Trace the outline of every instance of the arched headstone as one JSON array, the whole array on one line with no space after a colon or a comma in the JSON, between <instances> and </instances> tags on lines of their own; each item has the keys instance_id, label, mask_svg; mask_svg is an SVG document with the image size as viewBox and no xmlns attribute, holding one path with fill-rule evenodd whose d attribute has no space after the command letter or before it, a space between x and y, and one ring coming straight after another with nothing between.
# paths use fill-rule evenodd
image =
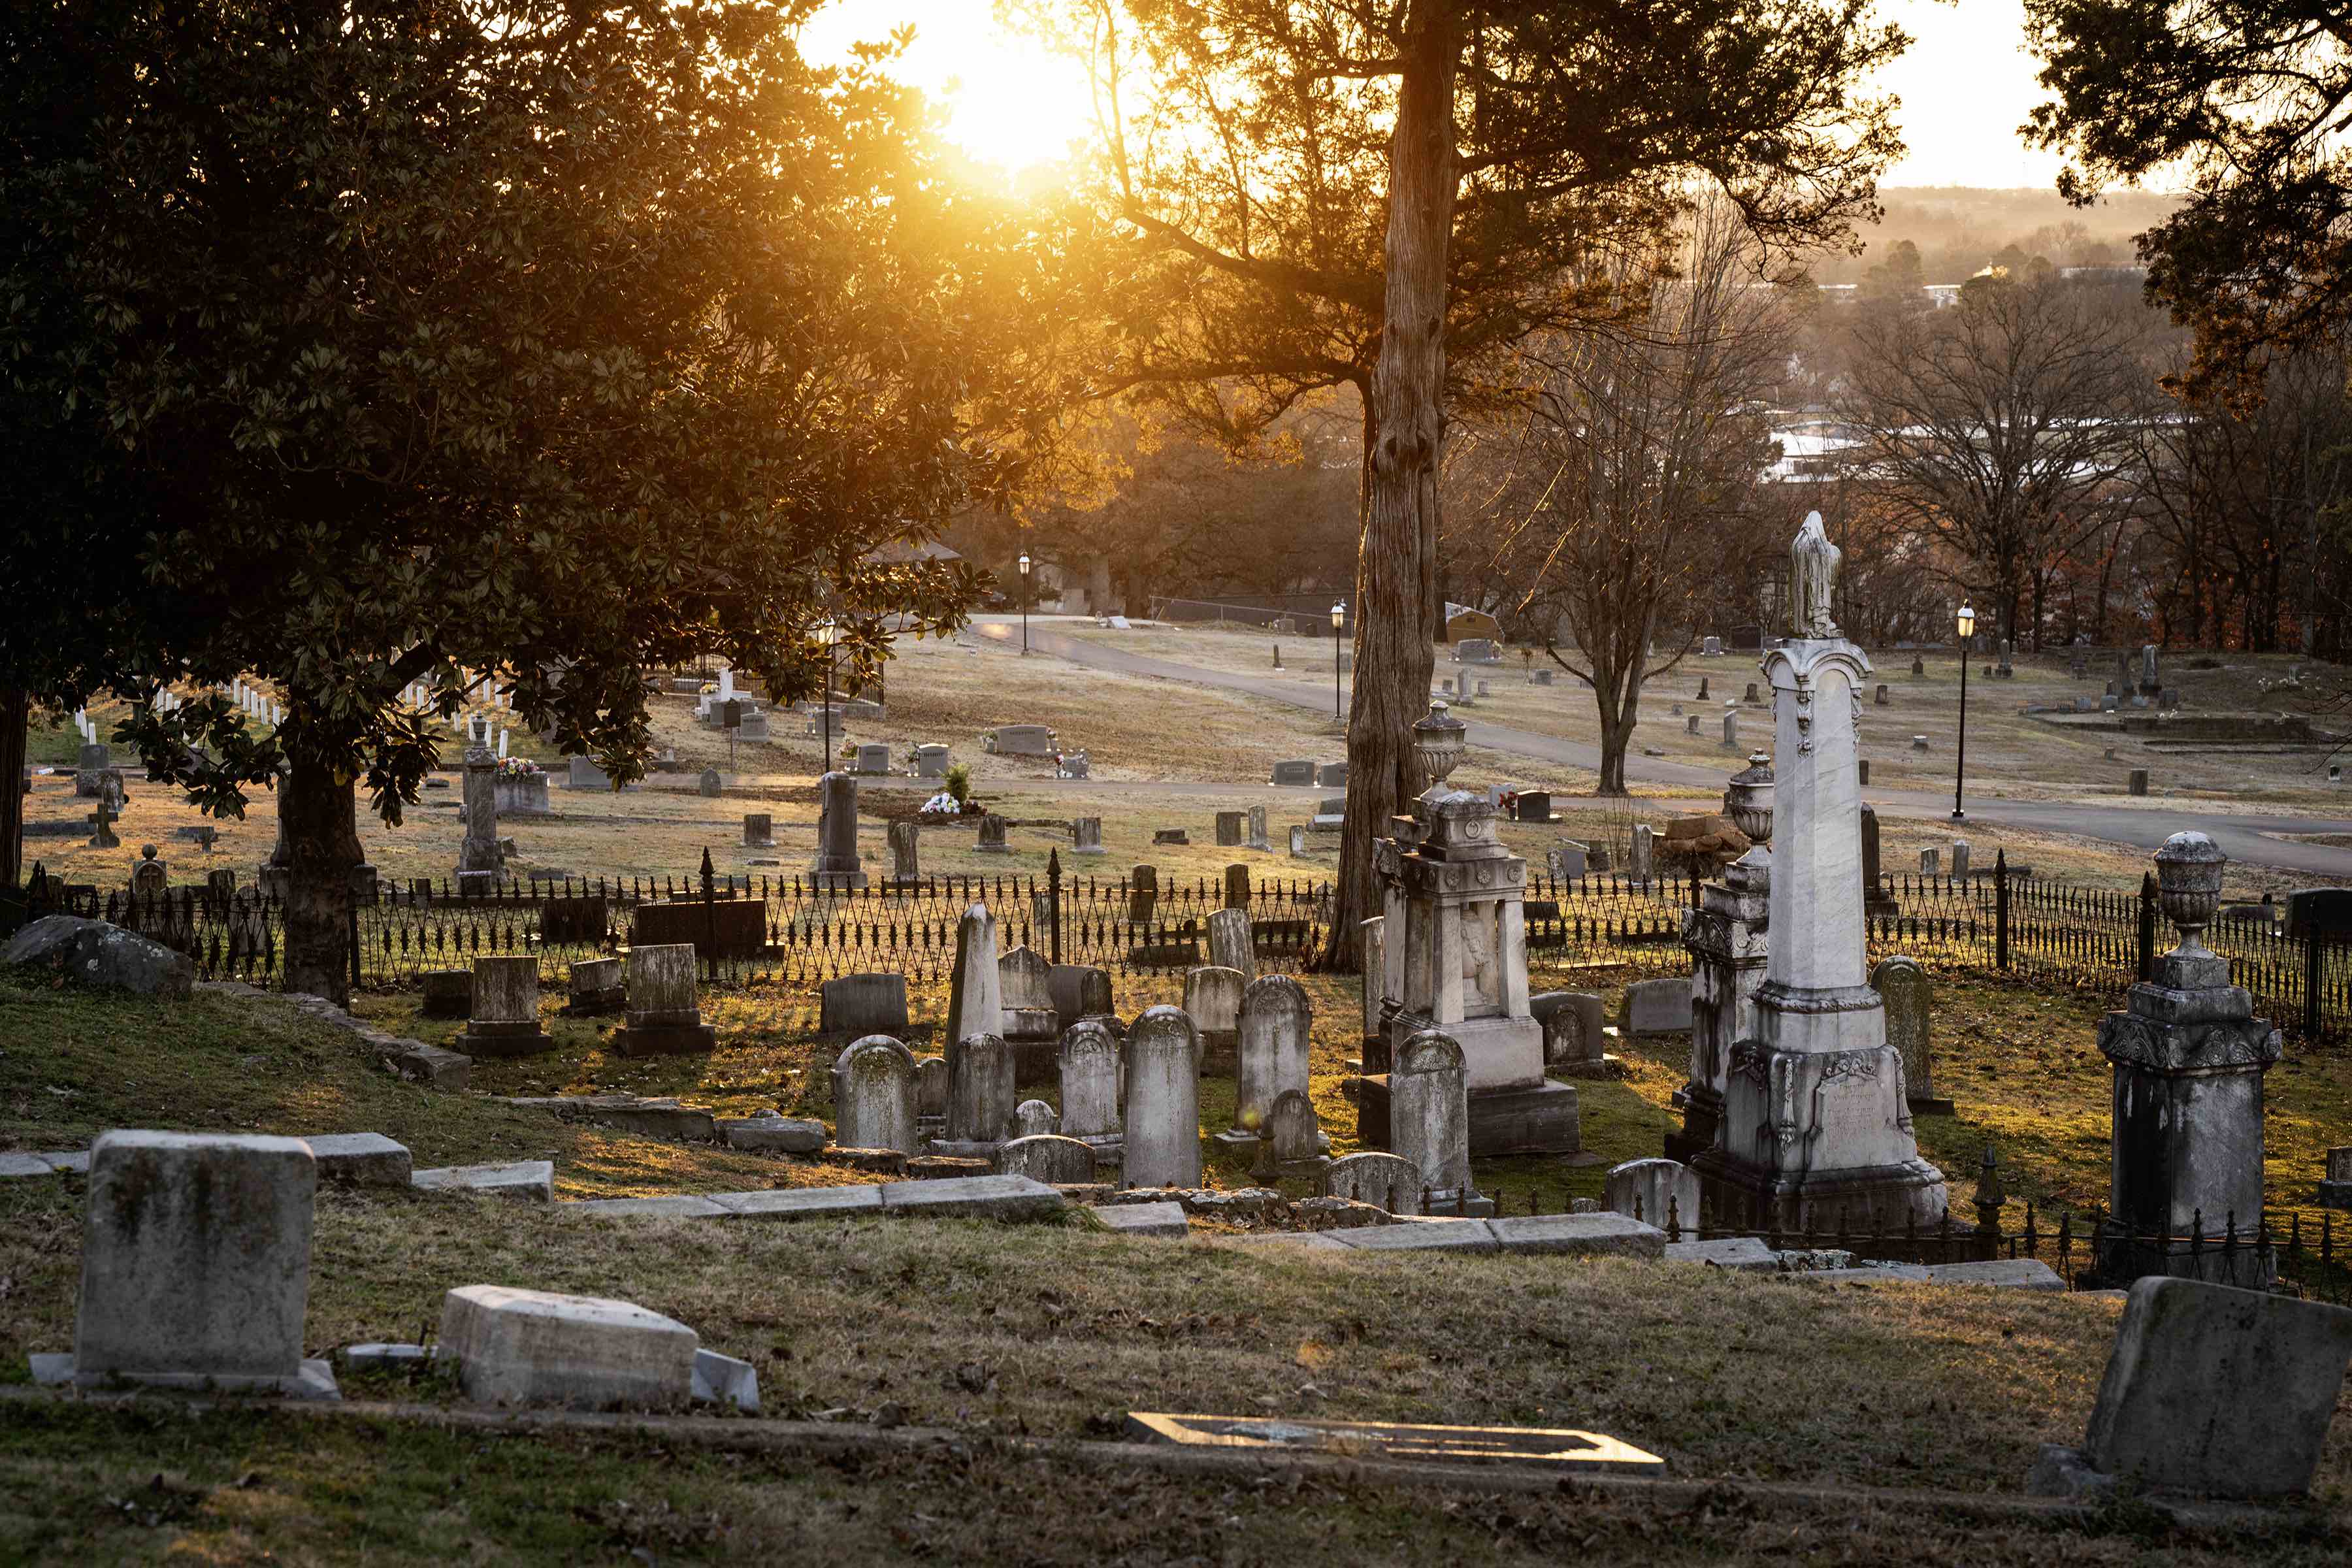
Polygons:
<instances>
[{"instance_id":1,"label":"arched headstone","mask_svg":"<svg viewBox=\"0 0 2352 1568\"><path fill-rule=\"evenodd\" d=\"M1289 976L1269 975L1250 982L1244 990L1238 1017L1236 1061L1236 1096L1232 1128L1218 1137L1223 1143L1247 1142L1258 1139L1275 1099L1287 1089L1306 1090L1308 1086L1308 1043L1313 1008L1302 986Z\"/></svg>"},{"instance_id":2,"label":"arched headstone","mask_svg":"<svg viewBox=\"0 0 2352 1568\"><path fill-rule=\"evenodd\" d=\"M1363 1152L1338 1158L1322 1169L1321 1194L1368 1204L1400 1215L1418 1215L1423 1183L1419 1171L1411 1163L1394 1154L1380 1152Z\"/></svg>"},{"instance_id":3,"label":"arched headstone","mask_svg":"<svg viewBox=\"0 0 2352 1568\"><path fill-rule=\"evenodd\" d=\"M1097 1179L1095 1149L1075 1138L1048 1133L1020 1136L1005 1142L995 1152L994 1169L998 1174L1023 1175L1051 1184L1076 1184L1092 1183Z\"/></svg>"},{"instance_id":4,"label":"arched headstone","mask_svg":"<svg viewBox=\"0 0 2352 1568\"><path fill-rule=\"evenodd\" d=\"M997 1142L1010 1137L1016 1106L1013 1047L999 1036L988 1033L961 1041L950 1062L949 1095L946 1118L946 1136L950 1141L963 1142Z\"/></svg>"},{"instance_id":5,"label":"arched headstone","mask_svg":"<svg viewBox=\"0 0 2352 1568\"><path fill-rule=\"evenodd\" d=\"M1472 1192L1468 1148L1468 1105L1465 1061L1458 1043L1442 1031L1425 1030L1413 1035L1398 1052L1390 1075L1391 1097L1391 1152L1411 1163L1433 1194L1450 1203L1457 1194L1466 1198Z\"/></svg>"},{"instance_id":6,"label":"arched headstone","mask_svg":"<svg viewBox=\"0 0 2352 1568\"><path fill-rule=\"evenodd\" d=\"M911 1052L896 1037L877 1034L858 1038L840 1053L834 1070L836 1143L848 1148L894 1149L912 1154L920 1151L916 1093L917 1065Z\"/></svg>"},{"instance_id":7,"label":"arched headstone","mask_svg":"<svg viewBox=\"0 0 2352 1568\"><path fill-rule=\"evenodd\" d=\"M1113 1138L1120 1132L1118 1047L1107 1025L1097 1019L1083 1019L1064 1031L1058 1048L1063 1134L1076 1138Z\"/></svg>"},{"instance_id":8,"label":"arched headstone","mask_svg":"<svg viewBox=\"0 0 2352 1568\"><path fill-rule=\"evenodd\" d=\"M1183 1010L1162 1005L1147 1009L1129 1030L1125 1045L1127 1066L1124 1179L1133 1186L1199 1186L1201 1173L1198 1087L1198 1039L1193 1021Z\"/></svg>"}]
</instances>

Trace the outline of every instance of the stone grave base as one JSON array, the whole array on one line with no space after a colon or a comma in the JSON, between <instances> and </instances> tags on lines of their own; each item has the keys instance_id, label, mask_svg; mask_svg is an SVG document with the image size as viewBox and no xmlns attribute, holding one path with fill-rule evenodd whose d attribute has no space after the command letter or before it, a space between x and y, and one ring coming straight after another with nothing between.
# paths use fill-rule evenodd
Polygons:
<instances>
[{"instance_id":1,"label":"stone grave base","mask_svg":"<svg viewBox=\"0 0 2352 1568\"><path fill-rule=\"evenodd\" d=\"M298 1373L289 1376L207 1374L199 1373L78 1372L70 1352L33 1353L27 1357L33 1383L46 1386L100 1387L118 1382L162 1389L196 1393L278 1394L291 1398L337 1400L341 1397L330 1363L323 1360L302 1359Z\"/></svg>"},{"instance_id":2,"label":"stone grave base","mask_svg":"<svg viewBox=\"0 0 2352 1568\"><path fill-rule=\"evenodd\" d=\"M1857 1167L1818 1173L1776 1173L1746 1166L1718 1147L1696 1152L1690 1163L1700 1177L1703 1196L1712 1207L1719 1226L1759 1231L1805 1231L1901 1234L1913 1226L1925 1232L1939 1226L1948 1214L1945 1174L1922 1157L1886 1166ZM1974 1228L1955 1217L1955 1235Z\"/></svg>"},{"instance_id":3,"label":"stone grave base","mask_svg":"<svg viewBox=\"0 0 2352 1568\"><path fill-rule=\"evenodd\" d=\"M523 1024L484 1022L477 1019L452 1039L453 1047L470 1058L513 1058L542 1054L554 1049L556 1043L537 1022Z\"/></svg>"},{"instance_id":4,"label":"stone grave base","mask_svg":"<svg viewBox=\"0 0 2352 1568\"><path fill-rule=\"evenodd\" d=\"M1533 1086L1474 1089L1468 1094L1470 1154L1475 1158L1518 1154L1577 1155L1581 1148L1577 1091L1572 1086L1548 1081ZM1388 1074L1369 1075L1358 1080L1359 1138L1368 1148L1390 1148L1390 1087Z\"/></svg>"},{"instance_id":5,"label":"stone grave base","mask_svg":"<svg viewBox=\"0 0 2352 1568\"><path fill-rule=\"evenodd\" d=\"M709 1053L715 1049L715 1033L711 1026L704 1025L629 1025L614 1031L608 1039L614 1050L624 1057L638 1057Z\"/></svg>"},{"instance_id":6,"label":"stone grave base","mask_svg":"<svg viewBox=\"0 0 2352 1568\"><path fill-rule=\"evenodd\" d=\"M1956 1114L1955 1101L1948 1098L1930 1096L1906 1096L1906 1106L1914 1117L1924 1115L1942 1115L1948 1116Z\"/></svg>"}]
</instances>

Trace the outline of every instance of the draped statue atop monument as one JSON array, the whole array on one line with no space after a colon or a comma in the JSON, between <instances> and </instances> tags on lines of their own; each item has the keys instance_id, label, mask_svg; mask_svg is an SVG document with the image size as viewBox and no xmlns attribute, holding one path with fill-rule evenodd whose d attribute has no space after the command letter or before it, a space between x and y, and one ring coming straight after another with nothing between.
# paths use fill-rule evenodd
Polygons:
<instances>
[{"instance_id":1,"label":"draped statue atop monument","mask_svg":"<svg viewBox=\"0 0 2352 1568\"><path fill-rule=\"evenodd\" d=\"M1821 513L1810 512L1792 546L1791 597L1793 615L1792 636L1805 639L1835 639L1843 635L1834 621L1832 612L1835 586L1843 552L1827 538Z\"/></svg>"}]
</instances>

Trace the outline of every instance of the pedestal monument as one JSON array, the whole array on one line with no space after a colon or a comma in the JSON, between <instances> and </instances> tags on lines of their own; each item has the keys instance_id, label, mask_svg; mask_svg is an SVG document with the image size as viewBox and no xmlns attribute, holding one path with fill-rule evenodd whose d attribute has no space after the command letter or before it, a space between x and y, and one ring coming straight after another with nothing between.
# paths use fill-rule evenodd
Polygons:
<instances>
[{"instance_id":1,"label":"pedestal monument","mask_svg":"<svg viewBox=\"0 0 2352 1568\"><path fill-rule=\"evenodd\" d=\"M1396 835L1376 844L1375 868L1383 894L1381 1029L1392 1054L1422 1031L1439 1030L1460 1047L1469 1099L1468 1146L1473 1154L1575 1152L1580 1147L1576 1090L1545 1078L1542 1027L1529 1009L1523 903L1527 867L1496 840L1495 808L1485 796L1446 788L1444 781L1463 754L1465 728L1438 700L1412 730L1413 749L1432 784L1394 823ZM1363 1078L1359 1102L1366 1141L1387 1146L1391 1121L1391 1086L1387 1074Z\"/></svg>"},{"instance_id":2,"label":"pedestal monument","mask_svg":"<svg viewBox=\"0 0 2352 1568\"><path fill-rule=\"evenodd\" d=\"M2263 1209L2264 1074L2281 1055L2281 1034L2252 1012L2251 993L2231 984L2229 961L2205 948L2200 934L2217 914L2225 857L2204 834L2186 831L2170 837L2156 855L2161 908L2182 934L2177 949L2156 959L2152 978L2130 988L2126 1009L2106 1015L2099 1027L2098 1047L2113 1064L2111 1211L2095 1241L2100 1283L2120 1288L2145 1275L2178 1275L2262 1290L2270 1284L2275 1263L2267 1248L2257 1248Z\"/></svg>"},{"instance_id":3,"label":"pedestal monument","mask_svg":"<svg viewBox=\"0 0 2352 1568\"><path fill-rule=\"evenodd\" d=\"M1692 1159L1719 1216L1744 1226L1793 1230L1839 1226L1900 1232L1908 1222L1931 1226L1944 1218L1947 1198L1944 1173L1917 1154L1898 1052L1887 1043L1882 998L1866 982L1855 731L1869 661L1839 630L1831 613L1840 555L1816 512L1808 517L1792 547L1793 626L1787 641L1766 651L1761 667L1774 691L1775 777L1768 920L1773 936L1755 1002L1755 1033L1734 1043L1726 1076L1721 1125L1715 1145Z\"/></svg>"},{"instance_id":4,"label":"pedestal monument","mask_svg":"<svg viewBox=\"0 0 2352 1568\"><path fill-rule=\"evenodd\" d=\"M1750 754L1748 767L1731 778L1725 798L1726 813L1753 847L1725 868L1720 880L1703 884L1699 905L1684 915L1683 941L1693 958L1690 1076L1680 1096L1685 1125L1665 1136L1664 1156L1685 1164L1716 1144L1722 1117L1727 1068L1735 1045L1758 1035L1756 995L1767 963L1774 782L1769 758L1760 751Z\"/></svg>"}]
</instances>

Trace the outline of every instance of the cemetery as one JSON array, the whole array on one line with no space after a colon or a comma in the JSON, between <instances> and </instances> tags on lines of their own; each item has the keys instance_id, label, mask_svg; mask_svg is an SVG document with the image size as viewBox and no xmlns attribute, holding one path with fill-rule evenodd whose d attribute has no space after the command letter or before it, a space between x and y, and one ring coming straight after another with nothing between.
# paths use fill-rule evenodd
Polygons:
<instances>
[{"instance_id":1,"label":"cemetery","mask_svg":"<svg viewBox=\"0 0 2352 1568\"><path fill-rule=\"evenodd\" d=\"M2352 171L2319 153L2352 93L2344 47L2188 8L2032 5L2024 32L1929 6L1493 7L1450 1L984 7L920 0L289 16L238 3L173 16L70 1L11 37L17 157L5 163L11 600L0 649L0 1562L1748 1563L2332 1564L2352 1561L2352 726L2351 309L2267 193L2352 202ZM2017 153L2066 169L2055 195L1904 181L1986 157L1983 118L1902 86L1911 67L2039 97Z\"/></svg>"}]
</instances>

